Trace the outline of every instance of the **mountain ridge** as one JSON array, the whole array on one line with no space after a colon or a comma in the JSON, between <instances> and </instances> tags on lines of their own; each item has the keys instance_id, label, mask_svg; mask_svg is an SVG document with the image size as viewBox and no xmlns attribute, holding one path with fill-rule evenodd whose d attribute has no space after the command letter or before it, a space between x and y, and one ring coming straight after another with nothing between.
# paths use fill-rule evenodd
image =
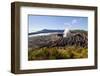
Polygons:
<instances>
[{"instance_id":1,"label":"mountain ridge","mask_svg":"<svg viewBox=\"0 0 100 76\"><path fill-rule=\"evenodd\" d=\"M65 31L63 30L56 30L48 29L45 29L35 32L28 33L28 35L31 35L43 33L55 33L53 32L63 33ZM82 31L88 32L85 30L81 30L75 29L77 30L70 30L70 32L77 31L79 32Z\"/></svg>"},{"instance_id":2,"label":"mountain ridge","mask_svg":"<svg viewBox=\"0 0 100 76\"><path fill-rule=\"evenodd\" d=\"M32 32L27 35L30 35L43 33L48 33L59 32L63 33L65 31L63 30L54 30L48 29L44 29L36 32Z\"/></svg>"}]
</instances>

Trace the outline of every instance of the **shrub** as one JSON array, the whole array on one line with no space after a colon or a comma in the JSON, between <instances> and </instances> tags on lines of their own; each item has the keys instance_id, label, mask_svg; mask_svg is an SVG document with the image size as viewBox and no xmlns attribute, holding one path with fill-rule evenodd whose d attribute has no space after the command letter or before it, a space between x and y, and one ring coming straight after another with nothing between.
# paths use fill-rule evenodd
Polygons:
<instances>
[{"instance_id":1,"label":"shrub","mask_svg":"<svg viewBox=\"0 0 100 76\"><path fill-rule=\"evenodd\" d=\"M74 46L66 46L64 47L44 47L36 49L29 49L28 54L28 59L31 60L41 60L54 59L72 59L83 58L87 58L88 56L88 49L86 48L81 47L77 46L78 47Z\"/></svg>"}]
</instances>

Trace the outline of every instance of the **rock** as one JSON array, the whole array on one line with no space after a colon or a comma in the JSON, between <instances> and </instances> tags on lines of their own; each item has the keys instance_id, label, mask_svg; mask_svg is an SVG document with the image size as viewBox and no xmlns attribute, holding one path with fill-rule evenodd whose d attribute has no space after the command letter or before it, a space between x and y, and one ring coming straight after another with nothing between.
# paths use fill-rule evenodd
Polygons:
<instances>
[{"instance_id":1,"label":"rock","mask_svg":"<svg viewBox=\"0 0 100 76\"><path fill-rule=\"evenodd\" d=\"M56 47L63 46L61 47L69 45L67 46L70 46L75 45L73 46L87 47L88 47L88 36L87 31L81 31L77 30L79 31L71 31L69 32L67 37L61 37L57 36L59 37L50 35L47 36L44 36L30 37L28 41L28 46L29 48L33 48L48 47Z\"/></svg>"}]
</instances>

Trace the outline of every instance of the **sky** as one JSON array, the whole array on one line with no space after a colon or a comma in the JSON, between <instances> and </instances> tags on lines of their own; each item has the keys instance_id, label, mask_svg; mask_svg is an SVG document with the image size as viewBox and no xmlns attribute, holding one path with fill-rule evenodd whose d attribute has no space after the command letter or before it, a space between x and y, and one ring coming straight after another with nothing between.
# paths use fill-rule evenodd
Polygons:
<instances>
[{"instance_id":1,"label":"sky","mask_svg":"<svg viewBox=\"0 0 100 76\"><path fill-rule=\"evenodd\" d=\"M39 31L45 29L59 30L63 30L67 28L68 29L72 30L75 29L88 30L88 17L84 17L70 16L52 16L48 15L50 16L42 15L29 15L28 17L28 21L29 33Z\"/></svg>"}]
</instances>

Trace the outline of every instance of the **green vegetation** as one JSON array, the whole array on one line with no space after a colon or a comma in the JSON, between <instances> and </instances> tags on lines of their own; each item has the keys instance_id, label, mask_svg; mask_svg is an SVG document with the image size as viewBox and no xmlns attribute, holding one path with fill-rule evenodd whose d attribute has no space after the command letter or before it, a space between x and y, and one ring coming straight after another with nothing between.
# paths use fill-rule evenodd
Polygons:
<instances>
[{"instance_id":1,"label":"green vegetation","mask_svg":"<svg viewBox=\"0 0 100 76\"><path fill-rule=\"evenodd\" d=\"M44 60L59 59L72 59L87 58L88 56L88 31L82 30L70 30L69 35L66 37L58 36L58 34L56 35L57 34L52 35L48 35L44 36L46 35L41 36L29 37L28 46L29 50L28 48L28 60Z\"/></svg>"},{"instance_id":2,"label":"green vegetation","mask_svg":"<svg viewBox=\"0 0 100 76\"><path fill-rule=\"evenodd\" d=\"M74 59L83 58L87 58L88 56L88 49L83 47L77 46L65 46L63 47L44 47L35 49L29 48L28 51L29 49L28 54L28 60L42 60L55 59Z\"/></svg>"}]
</instances>

